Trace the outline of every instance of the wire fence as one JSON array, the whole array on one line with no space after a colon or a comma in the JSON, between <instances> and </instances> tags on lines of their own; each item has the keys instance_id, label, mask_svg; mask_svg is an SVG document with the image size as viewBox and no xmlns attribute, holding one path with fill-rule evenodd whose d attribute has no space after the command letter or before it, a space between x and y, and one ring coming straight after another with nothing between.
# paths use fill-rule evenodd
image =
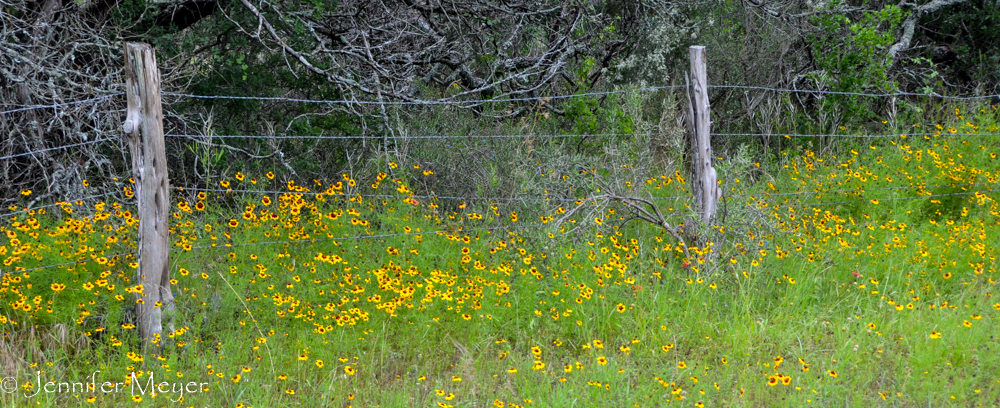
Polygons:
<instances>
[{"instance_id":1,"label":"wire fence","mask_svg":"<svg viewBox=\"0 0 1000 408\"><path fill-rule=\"evenodd\" d=\"M304 99L300 98L209 95L163 92L163 96L197 99L248 100L317 104L404 105L474 105L488 103L506 103L536 101L548 101L585 97L614 95L632 92L647 92L686 88L681 85L668 85L643 88L573 94L500 99L457 100L447 99L432 101L375 101ZM390 138L394 140L419 139L459 139L557 138L592 137L619 137L636 136L636 133L602 133L598 134L555 134L541 135L519 134L493 135L426 135L408 136L304 135L212 135L211 138L228 139L380 139ZM1000 99L1000 95L964 96L953 96L930 93L925 94L908 92L880 93L847 92L792 89L736 85L710 85L708 89L726 89L749 90L783 93L805 93L817 95L842 95L866 97L894 97L901 96L934 98L963 101ZM1000 136L998 133L939 133L887 134L870 135L850 134L793 134L771 133L711 133L717 137L822 137L845 138L894 138L912 136L968 136L991 137ZM31 110L48 109L100 101L124 95L123 92L81 100L55 104L26 106L0 112L0 116ZM39 153L89 145L117 139L108 138L33 150L22 153L0 156L0 160L7 160ZM175 134L166 134L165 137L203 139L205 135Z\"/></svg>"},{"instance_id":2,"label":"wire fence","mask_svg":"<svg viewBox=\"0 0 1000 408\"><path fill-rule=\"evenodd\" d=\"M684 89L683 84L565 95L539 96L515 98L463 100L447 98L433 101L379 101L303 99L299 98L211 95L164 92L160 94L167 97L211 100L239 100L336 105L411 106L448 106L465 107L485 104L527 102L548 102L583 97L597 97L629 93ZM425 139L494 139L631 137L639 135L659 135L659 133L600 133L596 134L515 134L362 136L352 135L217 135L165 134L170 138L185 138L200 141L208 139L335 140L368 139L416 140ZM1000 99L1000 95L958 96L904 92L880 93L846 92L776 88L738 85L709 85L710 89L754 91L866 97L914 97L961 101L971 101ZM802 138L817 137L863 139L880 139L918 137L997 137L1000 133L959 132L951 129L934 133L852 134L717 133L710 133L715 137L769 137ZM811 192L760 193L764 197L819 196L830 194L863 194L869 191L889 191L911 189L970 187L977 185L991 185L987 192L993 192L992 187L996 183L978 183L966 185L956 183L930 186L919 185ZM316 238L293 240L235 243L221 244L227 247L386 238L413 235L447 233L451 230L440 231L361 235L332 238ZM476 197L411 195L410 198L500 202L571 202L579 204L594 198L536 197ZM319 195L323 192L234 189L217 189L186 187L171 187L175 190L220 193L277 194L296 194ZM32 110L51 109L80 104L97 102L124 95L117 93L77 101L46 105L23 106L0 112L1 116ZM106 138L39 149L21 153L0 156L0 160L8 160L40 153L90 145L120 139ZM879 201L892 201L975 194L983 191L958 192L872 199ZM0 276L14 272L23 273L85 263L91 260L81 260L12 271L0 272ZM0 217L9 217L45 208L69 205L73 203L60 202L7 213ZM794 206L822 206L858 203L854 201L798 203ZM344 197L379 198L398 198L398 195L364 194L344 195ZM472 229L467 231L488 231L522 229L521 225ZM649 200L673 200L690 198L685 196L648 197ZM80 198L80 202L108 196L111 192ZM217 245L192 246L191 250L217 247ZM111 257L125 256L130 253L119 253ZM180 251L184 248L171 248L171 251Z\"/></svg>"}]
</instances>

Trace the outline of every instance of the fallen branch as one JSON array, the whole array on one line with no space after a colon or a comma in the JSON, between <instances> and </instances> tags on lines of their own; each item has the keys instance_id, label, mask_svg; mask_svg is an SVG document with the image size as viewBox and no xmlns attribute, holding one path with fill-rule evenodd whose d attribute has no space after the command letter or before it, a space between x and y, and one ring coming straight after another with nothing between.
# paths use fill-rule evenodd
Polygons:
<instances>
[{"instance_id":1,"label":"fallen branch","mask_svg":"<svg viewBox=\"0 0 1000 408\"><path fill-rule=\"evenodd\" d=\"M679 242L683 249L686 258L692 259L685 240L676 227L672 226L662 215L659 210L650 200L634 197L627 197L614 195L610 195L609 198L618 202L632 210L634 219L639 219L658 226L664 229L674 237ZM652 209L652 213L642 206L645 205Z\"/></svg>"},{"instance_id":2,"label":"fallen branch","mask_svg":"<svg viewBox=\"0 0 1000 408\"><path fill-rule=\"evenodd\" d=\"M678 228L671 225L662 214L656 205L649 200L637 197L623 196L615 194L604 194L585 199L575 207L566 212L555 224L557 228L567 219L577 212L585 205L589 202L594 203L598 202L605 204L610 201L617 201L633 212L632 217L625 222L635 219L641 220L660 227L672 235L680 244L683 249L686 258L693 259L690 255L686 241L683 237ZM604 205L596 205L597 209ZM648 205L649 209L643 207Z\"/></svg>"}]
</instances>

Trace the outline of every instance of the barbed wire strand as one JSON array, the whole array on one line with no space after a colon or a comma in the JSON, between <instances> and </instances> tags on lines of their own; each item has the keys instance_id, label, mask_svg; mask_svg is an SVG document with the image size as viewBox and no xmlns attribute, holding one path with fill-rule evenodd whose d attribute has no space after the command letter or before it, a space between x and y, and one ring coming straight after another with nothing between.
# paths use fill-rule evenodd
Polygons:
<instances>
[{"instance_id":1,"label":"barbed wire strand","mask_svg":"<svg viewBox=\"0 0 1000 408\"><path fill-rule=\"evenodd\" d=\"M871 138L891 138L927 136L953 137L960 136L974 136L991 137L1000 136L1000 133L916 133L894 134L862 135L826 134L785 134L763 133L710 133L711 136L728 137L794 137L798 138L809 137L849 138L856 138L860 139Z\"/></svg>"},{"instance_id":2,"label":"barbed wire strand","mask_svg":"<svg viewBox=\"0 0 1000 408\"><path fill-rule=\"evenodd\" d=\"M335 194L334 197L391 198L442 199L453 200L482 201L540 201L579 202L590 198L532 198L510 197L474 197L418 195L408 196L403 196L387 194L378 195L352 194ZM182 187L171 187L171 189L181 191L190 191L220 193L234 193L283 194L322 195L331 196L324 192L306 192L271 190L221 189ZM945 187L970 187L980 185L995 184L983 182L964 185L957 183L930 185L916 185L889 187L879 187L860 190L860 192L919 188L923 189ZM834 194L859 192L859 189L842 189L817 192L806 191L798 192L748 194L749 196L760 195L765 197ZM641 197L644 199L657 201L690 198L690 195L679 195L677 196L651 197Z\"/></svg>"},{"instance_id":3,"label":"barbed wire strand","mask_svg":"<svg viewBox=\"0 0 1000 408\"><path fill-rule=\"evenodd\" d=\"M841 95L852 96L875 97L912 96L934 98L957 100L976 100L983 99L1000 98L1000 95L989 95L964 97L960 96L948 96L935 93L924 93L926 94L907 92L881 93L847 92L841 91L832 91L810 90L762 87L758 86L730 85L709 85L708 89L736 89L759 90L775 92L796 93L804 93L828 95Z\"/></svg>"},{"instance_id":4,"label":"barbed wire strand","mask_svg":"<svg viewBox=\"0 0 1000 408\"><path fill-rule=\"evenodd\" d=\"M941 137L999 137L1000 133L919 133L897 134L859 135L829 134L785 134L763 133L711 133L710 136L723 137L794 137L798 138L817 137L868 139L930 136ZM403 136L392 137L395 140L420 139L493 139L516 138L568 138L646 136L654 136L664 134L657 132L649 133L611 133L589 134L558 134L536 135L515 134L493 135L437 135ZM225 139L229 138L248 139L306 139L319 140L384 139L380 136L331 136L309 135L278 136L260 135L213 135L209 138ZM36 150L5 156L0 156L0 160L4 160L31 155L43 152L52 151L93 144L106 141L117 140L115 137L96 140ZM165 137L193 139L197 141L209 137L202 135L178 134L166 134Z\"/></svg>"},{"instance_id":5,"label":"barbed wire strand","mask_svg":"<svg viewBox=\"0 0 1000 408\"><path fill-rule=\"evenodd\" d=\"M49 105L39 105L23 107L5 111L0 111L0 115L4 115L19 112L38 109L47 109L73 105L102 100L122 95L125 93L116 93L113 94L76 101L62 103Z\"/></svg>"},{"instance_id":6,"label":"barbed wire strand","mask_svg":"<svg viewBox=\"0 0 1000 408\"><path fill-rule=\"evenodd\" d=\"M710 136L721 137L775 137L798 138L819 137L869 139L892 138L921 137L927 136L942 137L993 137L1000 136L1000 133L907 133L867 135L827 134L759 133L710 133ZM428 139L479 139L530 138L614 137L631 136L654 136L666 134L661 132L645 132L643 133L611 133L589 134L514 134L492 135L438 135L398 136L391 138L395 140ZM232 139L267 139L318 140L385 139L381 136L367 136L351 135L337 136L307 135L214 135L210 136L185 134L166 134L165 137L178 138L187 138L199 141L207 138Z\"/></svg>"},{"instance_id":7,"label":"barbed wire strand","mask_svg":"<svg viewBox=\"0 0 1000 408\"><path fill-rule=\"evenodd\" d=\"M162 93L166 96L171 96L206 99L256 100L307 103L336 104L381 105L461 105L493 103L502 103L566 99L579 97L600 96L619 94L629 92L644 92L671 89L681 89L687 87L683 85L672 85L599 92L592 92L568 95L514 98L469 100L464 101L452 100L426 101L363 101L341 100L318 100L294 98L210 95L197 95L182 93ZM737 85L709 85L708 89L738 89L790 93L804 93L820 95L837 95L871 97L881 97L910 96L951 100L980 100L996 98L1000 98L1000 95L962 96L948 96L935 93L916 93L910 92L876 93L793 89Z\"/></svg>"},{"instance_id":8,"label":"barbed wire strand","mask_svg":"<svg viewBox=\"0 0 1000 408\"><path fill-rule=\"evenodd\" d=\"M216 99L249 100L271 101L305 103L330 104L363 105L458 105L458 106L475 104L520 102L529 101L543 101L594 96L602 96L632 92L644 92L668 89L675 89L684 88L684 85L670 85L668 86L659 86L634 89L626 89L611 91L580 93L581 94L548 96L515 98L468 100L409 101L368 101L346 100L319 100L278 97L266 97L210 95L197 95L182 93L173 93L165 92L161 95L168 96L185 97L199 99Z\"/></svg>"},{"instance_id":9,"label":"barbed wire strand","mask_svg":"<svg viewBox=\"0 0 1000 408\"><path fill-rule=\"evenodd\" d=\"M498 99L419 101L363 101L341 100L316 100L296 98L211 95L198 95L181 93L164 92L160 95L203 99L263 100L305 103L340 104L384 105L465 105L472 104L553 100L593 96L602 96L632 92L643 92L685 88L685 85L668 85L631 89L563 95ZM708 89L739 89L791 93L804 93L824 95L838 95L872 97L910 96L956 100L978 100L1000 98L1000 95L962 96L950 96L931 93L898 92L888 93L872 93L793 89L738 85L709 85ZM26 106L0 112L3 115L37 109L47 109L98 101L124 95L120 92L112 94L81 100L47 105Z\"/></svg>"},{"instance_id":10,"label":"barbed wire strand","mask_svg":"<svg viewBox=\"0 0 1000 408\"><path fill-rule=\"evenodd\" d=\"M84 142L73 144L59 146L55 147L36 150L31 151L12 155L4 156L0 156L0 160L5 160L25 156L31 155L43 152L59 150L98 143L107 141L116 140L115 138L104 138L106 139L101 139Z\"/></svg>"},{"instance_id":11,"label":"barbed wire strand","mask_svg":"<svg viewBox=\"0 0 1000 408\"><path fill-rule=\"evenodd\" d=\"M847 193L853 193L855 192L863 194L864 192L871 191L900 190L904 189L919 188L923 189L945 187L970 187L980 185L993 185L997 183L981 182L964 185L957 183L933 185L927 186L918 185L887 187L880 187L860 190L856 189L849 189L833 190L817 192L798 192L776 193L771 193L763 192L764 197L782 196L813 195ZM747 194L752 198L754 195Z\"/></svg>"},{"instance_id":12,"label":"barbed wire strand","mask_svg":"<svg viewBox=\"0 0 1000 408\"><path fill-rule=\"evenodd\" d=\"M946 193L926 195L907 197L897 197L874 199L879 202L886 201L908 200L917 199L924 199L928 198L950 196L967 195L981 193L992 193L997 191L995 190L979 190L975 191L971 191L950 193ZM862 200L854 200L852 201L826 202L809 203L793 205L791 204L783 204L774 206L773 208L788 207L801 207L835 205L857 203Z\"/></svg>"},{"instance_id":13,"label":"barbed wire strand","mask_svg":"<svg viewBox=\"0 0 1000 408\"><path fill-rule=\"evenodd\" d=\"M207 245L199 246L192 246L189 250L218 248L221 247L229 248L233 247L252 246L279 244L293 244L323 242L345 240L376 239L403 236L437 235L446 233L472 232L505 230L509 232L515 230L541 228L546 224L534 224L531 226L516 226L512 229L510 226L494 227L486 227L470 229L440 230L420 232L414 231L407 233L378 234L372 235L360 235L331 238L310 238L295 240L253 242L234 244L230 243L226 244ZM173 252L180 251L188 252L185 248L179 248L175 247L169 250Z\"/></svg>"},{"instance_id":14,"label":"barbed wire strand","mask_svg":"<svg viewBox=\"0 0 1000 408\"><path fill-rule=\"evenodd\" d=\"M576 202L583 200L587 200L587 198L533 198L508 197L473 197L421 195L405 196L386 194L343 194L343 193L331 195L324 192L305 192L270 190L221 189L194 188L182 187L171 187L171 189L181 191L215 192L220 193L248 193L271 194L286 194L319 195L348 198L352 197L371 198L403 198L432 199L464 200L473 201L543 201ZM691 196L679 196L653 197L654 200L661 200L687 198Z\"/></svg>"},{"instance_id":15,"label":"barbed wire strand","mask_svg":"<svg viewBox=\"0 0 1000 408\"><path fill-rule=\"evenodd\" d=\"M94 262L94 259L82 259L74 261L57 264L53 264L37 267L26 269L17 269L6 271L0 271L0 276L4 276L10 274L18 274L41 270L49 269L64 266L78 264L82 265L88 262ZM129 252L125 253L120 253L108 256L102 256L102 257L111 259L123 256L132 255L135 253Z\"/></svg>"},{"instance_id":16,"label":"barbed wire strand","mask_svg":"<svg viewBox=\"0 0 1000 408\"><path fill-rule=\"evenodd\" d=\"M62 206L83 205L81 204L76 204L77 201L83 201L90 200L96 198L105 197L114 193L109 191L104 193L81 198L74 200L71 202L58 202L46 205L30 208L20 210L7 213L0 215L0 218L4 218L15 215L57 206Z\"/></svg>"},{"instance_id":17,"label":"barbed wire strand","mask_svg":"<svg viewBox=\"0 0 1000 408\"><path fill-rule=\"evenodd\" d=\"M465 138L469 139L516 138L551 138L588 137L613 137L624 136L657 135L662 133L602 133L600 134L558 134L542 135L520 134L490 135L431 135L409 136L399 136L391 137L392 140L423 139L448 139ZM226 139L228 138L251 139L329 139L333 140L344 139L375 139L382 140L384 136L323 136L317 135L285 136L251 135L214 135L210 136L200 135L178 134L166 134L165 137L180 138L186 138L198 140L212 138Z\"/></svg>"}]
</instances>

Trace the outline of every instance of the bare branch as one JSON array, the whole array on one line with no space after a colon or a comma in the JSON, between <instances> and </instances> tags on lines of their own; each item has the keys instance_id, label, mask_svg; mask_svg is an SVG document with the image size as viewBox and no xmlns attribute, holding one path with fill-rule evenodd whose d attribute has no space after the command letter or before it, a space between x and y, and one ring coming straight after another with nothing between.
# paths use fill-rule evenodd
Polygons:
<instances>
[{"instance_id":1,"label":"bare branch","mask_svg":"<svg viewBox=\"0 0 1000 408\"><path fill-rule=\"evenodd\" d=\"M902 24L903 31L896 43L889 47L887 52L891 61L895 61L899 53L909 48L914 34L916 24L921 17L945 7L966 2L968 0L934 0L928 3L912 8L909 15Z\"/></svg>"}]
</instances>

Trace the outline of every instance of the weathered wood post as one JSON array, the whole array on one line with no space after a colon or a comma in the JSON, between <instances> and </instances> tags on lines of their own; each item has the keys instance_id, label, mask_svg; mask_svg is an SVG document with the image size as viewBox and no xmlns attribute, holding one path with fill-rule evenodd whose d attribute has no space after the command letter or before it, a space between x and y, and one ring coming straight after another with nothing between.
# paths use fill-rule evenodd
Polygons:
<instances>
[{"instance_id":1,"label":"weathered wood post","mask_svg":"<svg viewBox=\"0 0 1000 408\"><path fill-rule=\"evenodd\" d=\"M717 182L717 173L711 163L712 157L712 151L710 141L710 105L708 95L708 90L705 46L691 46L689 50L690 54L690 80L688 86L688 121L691 132L691 155L690 159L692 183L692 191L695 201L696 209L699 213L703 225L708 225L714 217L722 192Z\"/></svg>"},{"instance_id":2,"label":"weathered wood post","mask_svg":"<svg viewBox=\"0 0 1000 408\"><path fill-rule=\"evenodd\" d=\"M125 43L125 67L127 106L127 115L123 126L132 158L133 176L138 207L138 267L134 284L141 284L141 290L135 291L137 327L147 353L158 353L162 350L163 330L163 319L168 322L168 330L173 331L174 298L171 291L169 277L169 232L168 228L169 194L161 105L160 78L153 49L150 45L139 43Z\"/></svg>"}]
</instances>

